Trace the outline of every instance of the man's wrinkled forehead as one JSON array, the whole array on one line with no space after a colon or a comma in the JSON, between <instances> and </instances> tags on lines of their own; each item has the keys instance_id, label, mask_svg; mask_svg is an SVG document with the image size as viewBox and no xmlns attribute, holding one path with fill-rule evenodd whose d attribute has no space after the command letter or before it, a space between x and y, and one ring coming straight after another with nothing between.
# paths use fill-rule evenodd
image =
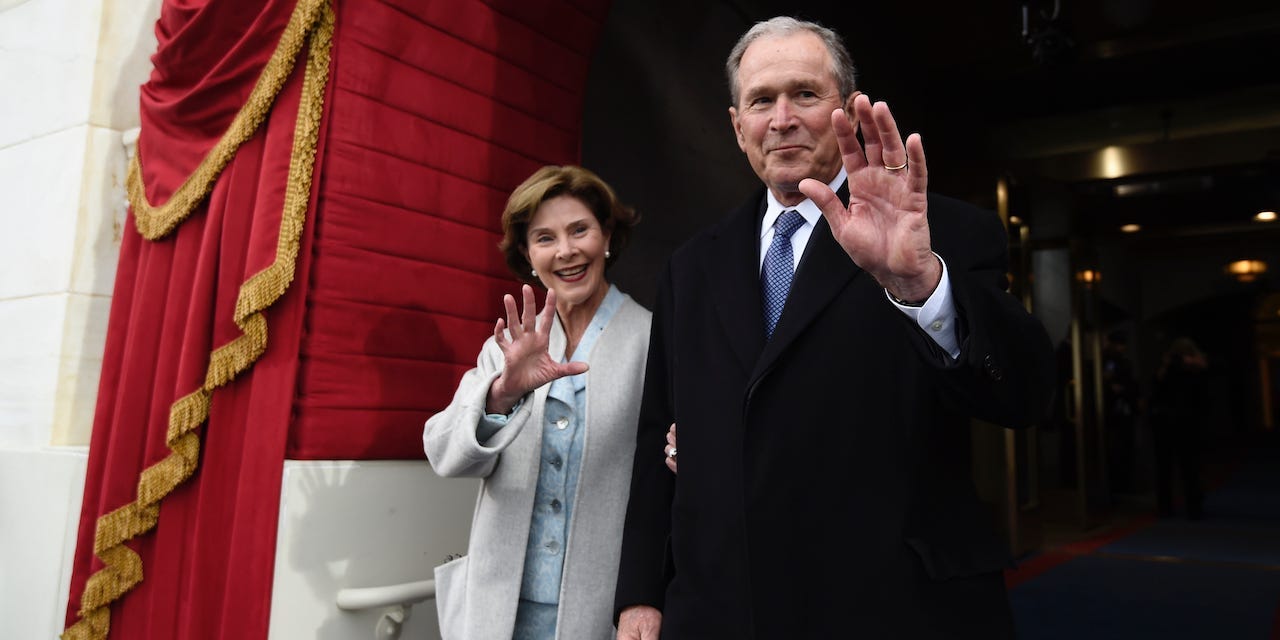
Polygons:
<instances>
[{"instance_id":1,"label":"man's wrinkled forehead","mask_svg":"<svg viewBox=\"0 0 1280 640\"><path fill-rule=\"evenodd\" d=\"M800 32L791 34L765 36L752 42L744 52L738 66L736 82L740 101L745 101L748 94L758 94L764 88L761 84L768 83L768 90L789 90L812 88L828 81L838 87L833 61L825 45L817 35L809 32ZM758 73L771 67L785 69L785 77L780 79L769 76L761 77Z\"/></svg>"}]
</instances>

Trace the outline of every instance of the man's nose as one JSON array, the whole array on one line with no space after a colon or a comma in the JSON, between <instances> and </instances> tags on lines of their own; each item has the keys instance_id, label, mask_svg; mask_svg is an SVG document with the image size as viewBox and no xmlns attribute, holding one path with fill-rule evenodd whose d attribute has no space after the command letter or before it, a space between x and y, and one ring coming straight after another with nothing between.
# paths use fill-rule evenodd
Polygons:
<instances>
[{"instance_id":1,"label":"man's nose","mask_svg":"<svg viewBox=\"0 0 1280 640\"><path fill-rule=\"evenodd\" d=\"M794 107L787 96L780 96L774 103L771 123L771 128L775 130L784 131L794 126L796 114Z\"/></svg>"}]
</instances>

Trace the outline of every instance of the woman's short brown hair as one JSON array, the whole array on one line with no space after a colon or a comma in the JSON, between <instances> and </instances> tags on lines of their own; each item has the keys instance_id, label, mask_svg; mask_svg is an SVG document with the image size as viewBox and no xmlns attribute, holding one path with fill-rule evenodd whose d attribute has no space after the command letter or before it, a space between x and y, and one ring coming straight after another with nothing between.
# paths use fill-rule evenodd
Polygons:
<instances>
[{"instance_id":1,"label":"woman's short brown hair","mask_svg":"<svg viewBox=\"0 0 1280 640\"><path fill-rule=\"evenodd\" d=\"M503 237L498 246L512 272L520 281L532 284L541 284L531 273L532 268L523 250L527 248L527 232L529 223L539 208L544 202L563 195L571 196L582 202L594 215L604 231L611 235L609 250L611 255L606 260L606 268L616 261L626 245L631 228L640 220L634 209L621 203L612 188L594 173L582 167L568 165L564 166L545 166L534 173L512 192L501 218Z\"/></svg>"}]
</instances>

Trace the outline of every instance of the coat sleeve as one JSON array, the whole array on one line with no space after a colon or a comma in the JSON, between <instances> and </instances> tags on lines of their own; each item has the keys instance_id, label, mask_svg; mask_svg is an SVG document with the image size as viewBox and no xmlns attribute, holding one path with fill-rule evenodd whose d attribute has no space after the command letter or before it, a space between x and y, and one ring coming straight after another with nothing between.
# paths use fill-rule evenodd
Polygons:
<instances>
[{"instance_id":1,"label":"coat sleeve","mask_svg":"<svg viewBox=\"0 0 1280 640\"><path fill-rule=\"evenodd\" d=\"M954 361L944 356L936 344L914 325L913 342L918 350L935 365L943 401L954 411L1008 427L1025 427L1042 420L1051 405L1055 374L1052 347L1042 324L1025 310L1019 300L1007 292L1008 276L1007 236L998 218L988 212L964 205L956 217L936 225L931 217L931 226L944 228L947 245L937 252L947 261L961 339L959 357Z\"/></svg>"},{"instance_id":2,"label":"coat sleeve","mask_svg":"<svg viewBox=\"0 0 1280 640\"><path fill-rule=\"evenodd\" d=\"M449 406L426 421L423 435L424 449L429 462L436 473L444 477L487 477L493 470L502 451L511 444L530 420L533 412L529 395L502 428L485 443L480 443L477 438L477 428L483 416L488 392L494 380L501 374L503 355L492 337L486 341L478 357L477 366L464 374Z\"/></svg>"},{"instance_id":3,"label":"coat sleeve","mask_svg":"<svg viewBox=\"0 0 1280 640\"><path fill-rule=\"evenodd\" d=\"M652 321L643 392L638 423L630 492L624 525L622 547L615 598L614 622L623 609L635 605L646 605L662 609L668 578L667 547L671 524L671 504L676 478L665 465L661 455L669 425L675 420L671 377L673 360L671 338L673 297L671 272L669 264L660 280Z\"/></svg>"}]
</instances>

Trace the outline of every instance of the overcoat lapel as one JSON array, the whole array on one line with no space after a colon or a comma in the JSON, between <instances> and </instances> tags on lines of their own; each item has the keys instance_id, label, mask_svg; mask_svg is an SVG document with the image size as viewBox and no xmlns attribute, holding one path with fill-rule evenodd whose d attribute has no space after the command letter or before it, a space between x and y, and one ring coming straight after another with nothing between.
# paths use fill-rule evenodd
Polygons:
<instances>
[{"instance_id":1,"label":"overcoat lapel","mask_svg":"<svg viewBox=\"0 0 1280 640\"><path fill-rule=\"evenodd\" d=\"M743 206L717 229L712 248L704 257L712 298L724 333L745 373L752 371L764 345L764 324L759 279L759 222L763 214L764 198L762 189L756 198Z\"/></svg>"}]
</instances>

